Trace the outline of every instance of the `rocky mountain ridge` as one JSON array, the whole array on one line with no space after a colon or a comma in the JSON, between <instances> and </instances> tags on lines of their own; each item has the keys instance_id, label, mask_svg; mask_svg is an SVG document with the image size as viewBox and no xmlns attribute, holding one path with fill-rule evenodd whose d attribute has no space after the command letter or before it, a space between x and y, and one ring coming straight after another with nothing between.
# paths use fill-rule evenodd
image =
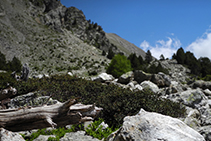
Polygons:
<instances>
[{"instance_id":1,"label":"rocky mountain ridge","mask_svg":"<svg viewBox=\"0 0 211 141\"><path fill-rule=\"evenodd\" d=\"M78 75L85 75L94 74L105 71L105 66L111 61L101 54L103 50L107 52L110 48L115 52L125 52L119 49L112 43L108 39L101 26L86 19L82 11L74 7L67 8L60 3L60 1L54 0L22 0L18 1L6 0L2 0L0 3L0 48L2 53L6 55L7 60L11 60L15 56L20 59L23 64L28 63L32 71L31 75L46 74L64 73L65 72L71 71Z\"/></svg>"},{"instance_id":2,"label":"rocky mountain ridge","mask_svg":"<svg viewBox=\"0 0 211 141\"><path fill-rule=\"evenodd\" d=\"M117 34L111 33L106 33L106 37L108 38L111 43L112 43L123 52L124 52L126 56L128 56L132 53L134 53L138 56L141 56L144 60L146 53L144 51L133 44L124 39L123 39L119 36Z\"/></svg>"}]
</instances>

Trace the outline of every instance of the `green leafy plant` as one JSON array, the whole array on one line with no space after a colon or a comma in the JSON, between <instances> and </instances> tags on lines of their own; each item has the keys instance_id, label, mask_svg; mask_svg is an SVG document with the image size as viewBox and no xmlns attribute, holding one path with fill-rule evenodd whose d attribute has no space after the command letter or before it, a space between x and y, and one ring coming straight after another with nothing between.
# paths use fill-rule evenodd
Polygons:
<instances>
[{"instance_id":1,"label":"green leafy plant","mask_svg":"<svg viewBox=\"0 0 211 141\"><path fill-rule=\"evenodd\" d=\"M119 54L115 55L112 59L111 62L108 67L106 71L107 73L111 74L115 77L118 77L127 72L132 70L130 61L128 60L126 56Z\"/></svg>"},{"instance_id":2,"label":"green leafy plant","mask_svg":"<svg viewBox=\"0 0 211 141\"><path fill-rule=\"evenodd\" d=\"M113 132L117 130L119 128L117 128L113 130L113 129L108 127L105 129L103 129L102 124L100 127L100 125L104 120L102 118L98 118L100 119L96 120L90 125L85 130L87 134L94 137L95 138L97 138L101 140L104 138L105 139Z\"/></svg>"},{"instance_id":3,"label":"green leafy plant","mask_svg":"<svg viewBox=\"0 0 211 141\"><path fill-rule=\"evenodd\" d=\"M47 128L41 129L40 129L36 132L32 133L31 136L26 138L23 134L21 134L23 138L27 141L32 141L38 137L40 135L54 135L57 137L49 137L48 140L51 141L59 141L59 139L63 137L66 133L73 132L77 131L76 130L76 127L79 125L74 125L69 129L65 129L67 128L61 127L56 129L50 130L45 129ZM81 128L77 128L80 129L81 131Z\"/></svg>"}]
</instances>

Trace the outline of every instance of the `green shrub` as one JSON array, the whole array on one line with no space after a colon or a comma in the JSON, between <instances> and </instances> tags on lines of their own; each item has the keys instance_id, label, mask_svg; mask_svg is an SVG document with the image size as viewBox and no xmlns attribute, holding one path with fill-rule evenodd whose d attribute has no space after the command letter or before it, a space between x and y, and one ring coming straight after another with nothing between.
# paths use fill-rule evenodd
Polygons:
<instances>
[{"instance_id":1,"label":"green shrub","mask_svg":"<svg viewBox=\"0 0 211 141\"><path fill-rule=\"evenodd\" d=\"M149 91L138 91L134 92L128 89L123 89L115 85L103 85L102 83L98 82L89 81L81 78L73 77L66 75L56 75L49 77L51 78L44 77L41 79L30 79L26 82L19 81L18 82L11 78L9 73L0 73L0 87L1 89L5 87L7 83L14 87L18 90L18 95L25 94L29 92L36 91L40 91L40 95L52 95L52 98L59 100L63 102L71 98L80 97L78 101L87 104L91 104L96 103L97 107L102 107L103 109L99 116L104 119L106 123L108 123L110 127L117 127L121 126L124 117L127 116L133 115L139 112L140 109L143 108L148 111L158 112L159 113L170 116L175 117L183 116L185 112L185 108L181 107L179 103L176 103L166 99L162 99L157 95Z\"/></svg>"},{"instance_id":2,"label":"green shrub","mask_svg":"<svg viewBox=\"0 0 211 141\"><path fill-rule=\"evenodd\" d=\"M46 130L46 128L42 129L40 129L36 132L32 133L31 135L32 136L26 137L22 134L21 134L23 138L27 141L33 141L35 139L40 135L54 135L57 137L50 137L49 136L48 141L59 141L59 139L63 137L66 133L73 132L77 131L74 129L79 125L74 125L69 129L65 129L67 128L61 127L56 129L50 130Z\"/></svg>"},{"instance_id":3,"label":"green shrub","mask_svg":"<svg viewBox=\"0 0 211 141\"><path fill-rule=\"evenodd\" d=\"M105 139L113 132L117 130L117 128L113 130L114 129L107 127L109 128L103 129L102 130L102 126L99 125L103 122L103 119L101 118L97 120L95 120L91 125L87 126L89 127L85 129L86 133L87 134L94 137L95 138L97 138L101 140L104 138Z\"/></svg>"},{"instance_id":4,"label":"green shrub","mask_svg":"<svg viewBox=\"0 0 211 141\"><path fill-rule=\"evenodd\" d=\"M111 62L108 67L106 71L107 73L111 74L115 77L118 77L127 72L132 70L130 61L128 60L126 56L118 54L116 55L112 58Z\"/></svg>"}]
</instances>

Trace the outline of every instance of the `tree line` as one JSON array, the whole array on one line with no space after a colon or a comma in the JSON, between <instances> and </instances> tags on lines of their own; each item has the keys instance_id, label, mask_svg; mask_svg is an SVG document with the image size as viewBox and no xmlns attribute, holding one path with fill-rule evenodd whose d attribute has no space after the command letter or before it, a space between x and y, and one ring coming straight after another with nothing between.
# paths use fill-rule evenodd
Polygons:
<instances>
[{"instance_id":1,"label":"tree line","mask_svg":"<svg viewBox=\"0 0 211 141\"><path fill-rule=\"evenodd\" d=\"M108 67L107 69L107 73L111 74L115 77L118 77L125 73L129 71L142 70L145 72L155 74L159 72L164 72L162 73L168 74L168 70L162 67L162 66L159 61L158 64L159 65L151 64L150 66L150 62L154 59L153 58L150 51L148 50L146 54L145 59L142 58L142 56L138 56L134 53L132 53L127 57L123 55L125 54L119 53L121 54L116 54L116 56L113 52L112 54L111 62ZM111 56L109 56L110 53L108 55L110 58Z\"/></svg>"},{"instance_id":2,"label":"tree line","mask_svg":"<svg viewBox=\"0 0 211 141\"><path fill-rule=\"evenodd\" d=\"M207 79L206 78L210 77L211 73L211 62L209 58L207 57L200 57L198 60L194 55L194 54L189 51L185 52L184 53L184 49L182 47L177 50L176 54L173 55L172 58L177 60L178 63L186 66L191 70L191 73L202 78L203 78Z\"/></svg>"}]
</instances>

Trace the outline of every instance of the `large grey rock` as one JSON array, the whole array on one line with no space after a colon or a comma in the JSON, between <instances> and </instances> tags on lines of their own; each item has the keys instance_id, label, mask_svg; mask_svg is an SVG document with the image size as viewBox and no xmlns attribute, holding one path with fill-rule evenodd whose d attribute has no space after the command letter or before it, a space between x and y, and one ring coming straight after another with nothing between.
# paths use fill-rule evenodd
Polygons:
<instances>
[{"instance_id":1,"label":"large grey rock","mask_svg":"<svg viewBox=\"0 0 211 141\"><path fill-rule=\"evenodd\" d=\"M160 62L162 66L163 67L169 71L169 73L170 79L175 81L183 83L187 83L188 80L190 80L190 76L187 74L190 73L190 70L182 65L177 63L177 61L173 59L174 60L168 60L160 61Z\"/></svg>"},{"instance_id":2,"label":"large grey rock","mask_svg":"<svg viewBox=\"0 0 211 141\"><path fill-rule=\"evenodd\" d=\"M180 95L181 99L182 97L183 103L184 104L191 107L195 107L195 104L199 104L202 100L204 96L204 93L199 89L193 89L195 90L190 89L188 90L187 90L181 93Z\"/></svg>"},{"instance_id":3,"label":"large grey rock","mask_svg":"<svg viewBox=\"0 0 211 141\"><path fill-rule=\"evenodd\" d=\"M137 83L134 87L135 90L139 90L142 91L143 89L143 87L138 84Z\"/></svg>"},{"instance_id":4,"label":"large grey rock","mask_svg":"<svg viewBox=\"0 0 211 141\"><path fill-rule=\"evenodd\" d=\"M23 81L27 81L29 76L29 73L30 71L27 63L26 63L23 65L21 78Z\"/></svg>"},{"instance_id":5,"label":"large grey rock","mask_svg":"<svg viewBox=\"0 0 211 141\"><path fill-rule=\"evenodd\" d=\"M211 96L211 91L208 89L206 89L203 91L206 96Z\"/></svg>"},{"instance_id":6,"label":"large grey rock","mask_svg":"<svg viewBox=\"0 0 211 141\"><path fill-rule=\"evenodd\" d=\"M158 86L150 81L145 81L140 84L141 86L142 87L144 88L142 89L148 89L155 93L159 92L159 90Z\"/></svg>"},{"instance_id":7,"label":"large grey rock","mask_svg":"<svg viewBox=\"0 0 211 141\"><path fill-rule=\"evenodd\" d=\"M127 84L131 81L133 74L133 72L131 71L129 72L128 72L124 74L119 77L117 82L123 84Z\"/></svg>"},{"instance_id":8,"label":"large grey rock","mask_svg":"<svg viewBox=\"0 0 211 141\"><path fill-rule=\"evenodd\" d=\"M211 109L209 107L205 106L202 106L198 108L198 109L200 113L200 115L201 125L205 126L203 125L211 125Z\"/></svg>"},{"instance_id":9,"label":"large grey rock","mask_svg":"<svg viewBox=\"0 0 211 141\"><path fill-rule=\"evenodd\" d=\"M188 107L186 107L186 111L187 115L185 119L184 118L184 123L185 123L189 126L194 129L196 129L200 126L201 122L199 119L200 119L200 113L197 109L193 109Z\"/></svg>"},{"instance_id":10,"label":"large grey rock","mask_svg":"<svg viewBox=\"0 0 211 141\"><path fill-rule=\"evenodd\" d=\"M165 84L165 86L170 86L171 84L171 80L169 76L161 72L157 73L162 76L164 80Z\"/></svg>"},{"instance_id":11,"label":"large grey rock","mask_svg":"<svg viewBox=\"0 0 211 141\"><path fill-rule=\"evenodd\" d=\"M132 140L135 141L166 141L205 141L204 137L194 130L185 124L185 123L178 119L152 112L148 112L141 109L141 110L137 115L133 116L128 116L124 118L124 122L122 127L117 131L111 134L107 139L107 141L128 141Z\"/></svg>"},{"instance_id":12,"label":"large grey rock","mask_svg":"<svg viewBox=\"0 0 211 141\"><path fill-rule=\"evenodd\" d=\"M25 139L23 139L23 138L20 134L9 131L3 128L0 128L0 141L25 141Z\"/></svg>"},{"instance_id":13,"label":"large grey rock","mask_svg":"<svg viewBox=\"0 0 211 141\"><path fill-rule=\"evenodd\" d=\"M92 81L97 81L101 82L110 81L114 80L114 77L113 76L106 73L102 73L96 77L94 77L93 76Z\"/></svg>"},{"instance_id":14,"label":"large grey rock","mask_svg":"<svg viewBox=\"0 0 211 141\"><path fill-rule=\"evenodd\" d=\"M49 136L50 137L54 137L55 138L57 136L53 135L40 135L35 139L32 141L48 141Z\"/></svg>"},{"instance_id":15,"label":"large grey rock","mask_svg":"<svg viewBox=\"0 0 211 141\"><path fill-rule=\"evenodd\" d=\"M157 85L159 87L164 87L165 85L165 81L161 75L157 74L153 74L151 78L151 81Z\"/></svg>"},{"instance_id":16,"label":"large grey rock","mask_svg":"<svg viewBox=\"0 0 211 141\"><path fill-rule=\"evenodd\" d=\"M203 135L203 136L206 140L207 141L211 141L211 125L206 125L208 126L198 127L197 131L202 135Z\"/></svg>"},{"instance_id":17,"label":"large grey rock","mask_svg":"<svg viewBox=\"0 0 211 141\"><path fill-rule=\"evenodd\" d=\"M60 141L99 141L99 140L90 136L85 135L85 131L77 131L79 132L74 132L66 133L65 136L60 139Z\"/></svg>"},{"instance_id":18,"label":"large grey rock","mask_svg":"<svg viewBox=\"0 0 211 141\"><path fill-rule=\"evenodd\" d=\"M144 71L140 70L136 70L134 73L134 80L138 82L139 83L140 83L147 80L151 80L152 74L146 73Z\"/></svg>"},{"instance_id":19,"label":"large grey rock","mask_svg":"<svg viewBox=\"0 0 211 141\"><path fill-rule=\"evenodd\" d=\"M192 84L193 88L200 88L206 90L204 89L208 89L211 90L211 82L209 81L197 80L199 81L196 81Z\"/></svg>"}]
</instances>

